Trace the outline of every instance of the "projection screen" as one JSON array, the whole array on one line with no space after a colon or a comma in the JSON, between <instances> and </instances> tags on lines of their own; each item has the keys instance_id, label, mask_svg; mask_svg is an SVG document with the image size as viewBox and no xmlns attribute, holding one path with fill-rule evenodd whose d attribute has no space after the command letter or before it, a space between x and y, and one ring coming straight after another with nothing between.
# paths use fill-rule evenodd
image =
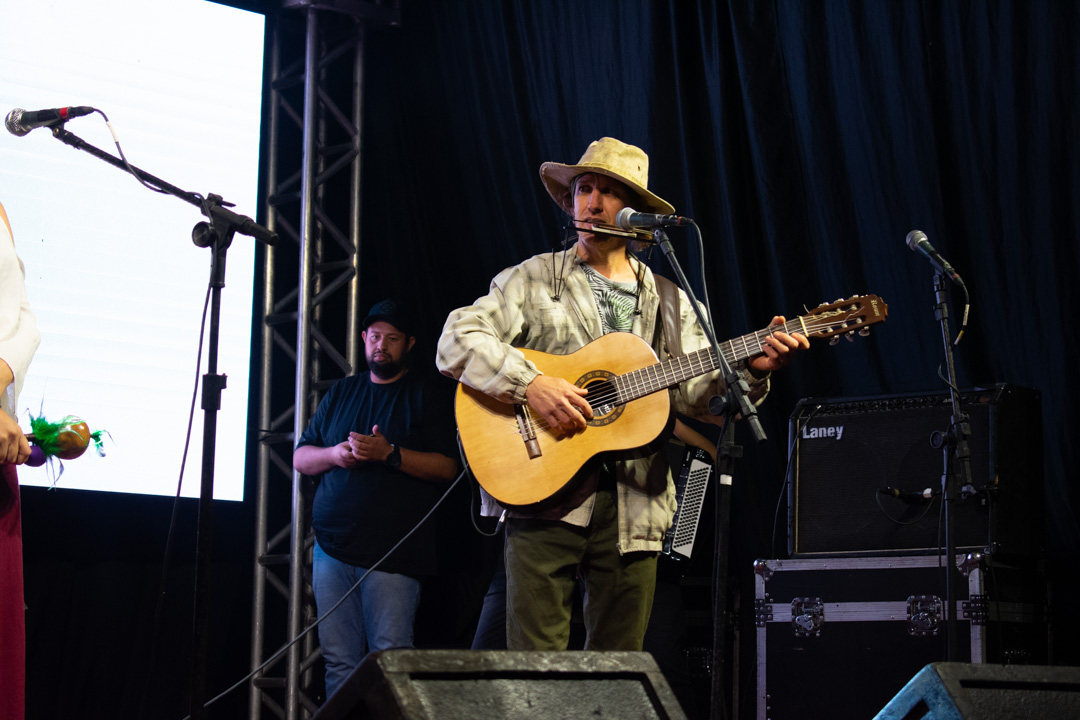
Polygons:
<instances>
[{"instance_id":1,"label":"projection screen","mask_svg":"<svg viewBox=\"0 0 1080 720\"><path fill-rule=\"evenodd\" d=\"M190 230L203 217L197 207L173 196L151 192L129 174L54 138L49 128L37 128L22 136L0 132L0 200L6 208L26 271L27 291L43 337L20 397L19 424L29 433L31 415L55 422L70 415L84 419L91 431L103 431L103 458L91 448L80 458L37 468L20 467L19 478L24 485L162 495L176 494L194 383L206 372L206 348L197 373L201 319L209 278L211 251L194 246ZM264 16L203 0L54 0L13 4L0 27L0 113L87 105L106 113L129 163L183 190L206 195L214 192L235 205L234 212L254 217L256 211L263 61ZM228 252L222 302L218 372L228 378L218 419L214 494L217 499L242 500L245 461L255 239L237 234ZM92 145L116 156L114 138L100 113L67 120L66 129ZM203 412L198 401L182 489L184 497L199 495Z\"/></svg>"}]
</instances>

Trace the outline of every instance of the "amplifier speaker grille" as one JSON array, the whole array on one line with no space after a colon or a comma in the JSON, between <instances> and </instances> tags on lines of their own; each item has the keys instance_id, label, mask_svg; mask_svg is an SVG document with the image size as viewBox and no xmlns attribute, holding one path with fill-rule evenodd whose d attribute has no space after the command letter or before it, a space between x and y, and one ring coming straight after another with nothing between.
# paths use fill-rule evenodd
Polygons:
<instances>
[{"instance_id":1,"label":"amplifier speaker grille","mask_svg":"<svg viewBox=\"0 0 1080 720\"><path fill-rule=\"evenodd\" d=\"M1044 666L1009 666L947 662L926 665L878 714L874 720L905 720L909 718L954 718L958 720L1012 720L1016 718L1055 718L1080 717L1080 668Z\"/></svg>"},{"instance_id":2,"label":"amplifier speaker grille","mask_svg":"<svg viewBox=\"0 0 1080 720\"><path fill-rule=\"evenodd\" d=\"M887 487L909 493L942 490L943 450L931 446L931 434L948 432L952 409L949 393L851 398L804 399L799 402L789 421L789 438L793 453L788 491L788 550L792 556L899 553L906 554L936 553L945 543L940 494L923 501L883 495L878 491ZM989 548L1000 557L1030 558L1040 553L1042 542L1043 502L1041 400L1038 390L1001 384L991 388L963 391L962 408L969 415L972 495L956 501L955 542L956 550Z\"/></svg>"},{"instance_id":3,"label":"amplifier speaker grille","mask_svg":"<svg viewBox=\"0 0 1080 720\"><path fill-rule=\"evenodd\" d=\"M370 653L343 684L314 715L311 720L437 720L445 718L468 718L472 720L532 720L536 718L628 718L677 720L686 718L652 655L643 652L426 650L399 649Z\"/></svg>"}]
</instances>

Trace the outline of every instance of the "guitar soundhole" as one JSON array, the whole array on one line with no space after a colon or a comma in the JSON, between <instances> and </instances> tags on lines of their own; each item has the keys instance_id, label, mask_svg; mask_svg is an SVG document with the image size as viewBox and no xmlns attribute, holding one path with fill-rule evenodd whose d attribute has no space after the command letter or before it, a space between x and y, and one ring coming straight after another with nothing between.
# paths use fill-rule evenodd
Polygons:
<instances>
[{"instance_id":1,"label":"guitar soundhole","mask_svg":"<svg viewBox=\"0 0 1080 720\"><path fill-rule=\"evenodd\" d=\"M614 373L602 370L595 370L587 373L577 380L576 385L586 389L589 393L586 398L593 410L593 419L588 422L588 426L599 427L611 424L619 418L625 409L625 404L618 404L618 395L614 384L611 380L615 377Z\"/></svg>"}]
</instances>

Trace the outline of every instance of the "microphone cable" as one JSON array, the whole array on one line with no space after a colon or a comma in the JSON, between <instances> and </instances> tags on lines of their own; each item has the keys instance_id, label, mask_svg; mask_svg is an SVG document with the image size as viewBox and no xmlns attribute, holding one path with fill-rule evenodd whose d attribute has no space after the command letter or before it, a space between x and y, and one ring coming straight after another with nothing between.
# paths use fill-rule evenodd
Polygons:
<instances>
[{"instance_id":1,"label":"microphone cable","mask_svg":"<svg viewBox=\"0 0 1080 720\"><path fill-rule=\"evenodd\" d=\"M200 328L194 388L189 413L189 417L176 494L174 498L159 584L158 598L155 609L147 672L137 717L143 717L157 652L161 619L177 518L181 496L181 488L192 432L193 420L197 401L207 315L213 288L213 276L207 288ZM462 471L430 509L386 554L375 563L345 592L340 600L295 637L284 644L265 661L233 685L204 703L203 708L207 708L246 683L274 663L291 647L305 637L333 612L356 590L372 571L376 569L427 521L458 485L467 472L467 468ZM183 719L189 720L190 714Z\"/></svg>"},{"instance_id":2,"label":"microphone cable","mask_svg":"<svg viewBox=\"0 0 1080 720\"><path fill-rule=\"evenodd\" d=\"M449 486L444 493L423 518L411 529L381 558L368 569L343 595L340 600L327 610L294 638L283 645L265 661L247 675L219 694L203 704L204 709L223 698L233 691L247 683L259 673L273 664L291 647L305 637L340 606L363 582L371 574L375 570L427 521L456 487L466 474L464 469ZM190 720L190 714L182 719Z\"/></svg>"},{"instance_id":3,"label":"microphone cable","mask_svg":"<svg viewBox=\"0 0 1080 720\"><path fill-rule=\"evenodd\" d=\"M787 455L787 461L784 478L777 500L774 513L774 517L770 539L770 558L776 558L775 542L778 529L780 509L785 495L792 481L793 465L793 452L801 431L822 408L823 404L817 404L805 418L800 425L796 423L795 433L789 444Z\"/></svg>"}]
</instances>

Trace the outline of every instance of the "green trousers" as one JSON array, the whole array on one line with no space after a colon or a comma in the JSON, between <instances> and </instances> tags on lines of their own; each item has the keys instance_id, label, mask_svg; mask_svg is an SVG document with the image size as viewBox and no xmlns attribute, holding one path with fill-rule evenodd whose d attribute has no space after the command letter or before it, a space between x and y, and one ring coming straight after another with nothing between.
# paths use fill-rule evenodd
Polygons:
<instances>
[{"instance_id":1,"label":"green trousers","mask_svg":"<svg viewBox=\"0 0 1080 720\"><path fill-rule=\"evenodd\" d=\"M510 650L566 650L569 642L572 600L578 576L585 582L583 613L586 630L586 650L613 650L640 651L651 610L656 580L656 552L619 553L617 508L614 491L599 491L589 527L578 527L555 520L508 518L506 525L505 555L507 579L507 643Z\"/></svg>"}]
</instances>

